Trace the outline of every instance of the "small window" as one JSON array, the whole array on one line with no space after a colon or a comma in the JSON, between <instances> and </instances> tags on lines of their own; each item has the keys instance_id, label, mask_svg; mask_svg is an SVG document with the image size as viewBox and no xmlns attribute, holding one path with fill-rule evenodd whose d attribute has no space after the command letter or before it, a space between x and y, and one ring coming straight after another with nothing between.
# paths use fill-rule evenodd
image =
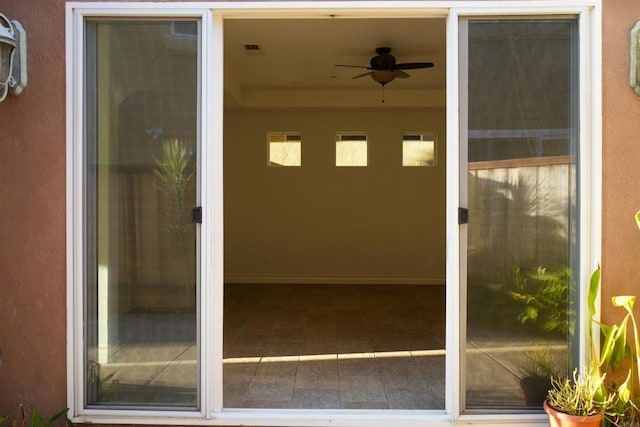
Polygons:
<instances>
[{"instance_id":1,"label":"small window","mask_svg":"<svg viewBox=\"0 0 640 427\"><path fill-rule=\"evenodd\" d=\"M367 134L337 134L336 139L336 166L367 166Z\"/></svg>"},{"instance_id":2,"label":"small window","mask_svg":"<svg viewBox=\"0 0 640 427\"><path fill-rule=\"evenodd\" d=\"M410 167L416 166L419 167L436 167L435 137L433 133L420 133L418 134L405 134L403 137L403 146L402 165Z\"/></svg>"},{"instance_id":3,"label":"small window","mask_svg":"<svg viewBox=\"0 0 640 427\"><path fill-rule=\"evenodd\" d=\"M301 166L301 135L296 133L268 133L269 153L269 166L275 167L286 166Z\"/></svg>"}]
</instances>

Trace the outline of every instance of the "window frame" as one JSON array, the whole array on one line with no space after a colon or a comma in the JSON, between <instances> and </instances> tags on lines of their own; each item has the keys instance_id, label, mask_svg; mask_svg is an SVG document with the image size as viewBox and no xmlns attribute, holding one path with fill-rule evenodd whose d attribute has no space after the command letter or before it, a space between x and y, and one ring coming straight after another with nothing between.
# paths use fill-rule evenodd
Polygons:
<instances>
[{"instance_id":1,"label":"window frame","mask_svg":"<svg viewBox=\"0 0 640 427\"><path fill-rule=\"evenodd\" d=\"M292 132L286 131L282 132L276 131L269 131L267 134L267 168L291 168L302 167L302 136L300 132ZM272 144L285 143L289 142L288 138L293 136L297 136L299 138L295 141L291 141L298 144L299 155L300 159L298 164L282 164L274 163L271 157ZM281 135L284 137L284 141L272 141L272 136L276 135Z\"/></svg>"},{"instance_id":2,"label":"window frame","mask_svg":"<svg viewBox=\"0 0 640 427\"><path fill-rule=\"evenodd\" d=\"M401 152L402 150L401 166L404 168L423 168L432 169L437 167L438 165L437 157L438 153L437 146L437 137L435 131L425 131L421 132L404 132L402 138L401 145L402 143ZM405 153L406 143L414 141L415 140L408 140L405 138L416 136L422 139L416 141L423 141L423 137L428 135L432 136L431 141L433 145L433 164L429 165L405 165Z\"/></svg>"},{"instance_id":3,"label":"window frame","mask_svg":"<svg viewBox=\"0 0 640 427\"><path fill-rule=\"evenodd\" d=\"M545 414L505 414L463 415L460 390L464 390L463 350L465 301L464 280L466 273L460 254L466 247L466 228L458 225L458 208L464 195L461 190L460 140L466 137L461 129L462 70L460 20L468 17L503 16L577 15L579 19L580 145L584 148L579 161L580 263L579 284L587 279L600 258L602 165L601 160L602 133L601 0L565 0L503 1L456 0L427 2L366 0L361 2L346 1L326 2L170 2L166 3L118 2L94 3L72 2L66 3L66 117L67 185L67 400L71 420L81 423L124 424L255 425L309 426L330 425L349 427L371 425L423 426L425 421L434 426L448 426L457 423L520 425L524 422L547 423ZM446 281L457 286L447 286L445 411L359 410L260 410L222 409L222 392L223 214L222 210L223 72L223 20L235 18L307 18L319 14L333 15L337 12L347 17L439 17L447 19L446 148L447 187L446 202ZM87 18L124 18L185 17L200 19L202 31L201 60L200 117L208 117L199 124L201 136L201 203L204 209L201 233L201 275L200 376L201 402L198 411L179 411L86 409L84 405L84 342L83 311L76 308L84 306L83 277L84 133L83 110L84 88L84 23ZM585 364L587 355L585 343L580 343L581 362ZM579 307L586 307L586 295L580 295ZM588 320L584 315L578 321L583 329Z\"/></svg>"},{"instance_id":4,"label":"window frame","mask_svg":"<svg viewBox=\"0 0 640 427\"><path fill-rule=\"evenodd\" d=\"M340 131L335 133L335 141L334 152L335 156L334 167L339 168L367 168L369 165L369 136L367 132L351 131ZM338 155L340 143L344 142L351 143L351 142L364 143L365 160L364 164L338 164ZM364 137L364 139L355 139L359 137ZM340 159L341 163L344 160Z\"/></svg>"}]
</instances>

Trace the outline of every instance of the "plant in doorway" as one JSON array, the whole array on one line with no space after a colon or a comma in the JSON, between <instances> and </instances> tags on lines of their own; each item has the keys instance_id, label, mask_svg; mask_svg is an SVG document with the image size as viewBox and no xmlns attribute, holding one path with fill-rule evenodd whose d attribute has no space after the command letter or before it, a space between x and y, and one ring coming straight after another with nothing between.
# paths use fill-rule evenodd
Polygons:
<instances>
[{"instance_id":1,"label":"plant in doorway","mask_svg":"<svg viewBox=\"0 0 640 427\"><path fill-rule=\"evenodd\" d=\"M592 275L589 286L588 299L588 312L590 321L587 328L587 337L591 352L590 366L579 375L574 375L574 379L554 380L544 407L549 416L551 427L572 425L569 418L573 414L584 419L593 416L601 419L591 425L602 425L628 426L637 425L640 411L638 398L636 393L640 387L640 339L636 320L633 312L636 296L625 295L621 296L613 296L611 300L614 307L622 308L626 313L619 323L608 325L598 321L596 317L596 299L601 286L601 271L599 267ZM594 333L602 334L602 341L595 340ZM640 228L640 211L634 216Z\"/></svg>"}]
</instances>

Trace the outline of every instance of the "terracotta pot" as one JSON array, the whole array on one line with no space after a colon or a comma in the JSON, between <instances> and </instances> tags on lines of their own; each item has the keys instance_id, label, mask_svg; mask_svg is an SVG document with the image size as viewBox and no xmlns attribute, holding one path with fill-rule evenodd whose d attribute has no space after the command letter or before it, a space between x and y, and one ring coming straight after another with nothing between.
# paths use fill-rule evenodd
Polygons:
<instances>
[{"instance_id":1,"label":"terracotta pot","mask_svg":"<svg viewBox=\"0 0 640 427\"><path fill-rule=\"evenodd\" d=\"M603 418L603 414L598 414L587 416L575 416L560 412L549 406L546 399L543 404L543 408L548 415L550 427L568 427L572 426L589 427L599 427Z\"/></svg>"}]
</instances>

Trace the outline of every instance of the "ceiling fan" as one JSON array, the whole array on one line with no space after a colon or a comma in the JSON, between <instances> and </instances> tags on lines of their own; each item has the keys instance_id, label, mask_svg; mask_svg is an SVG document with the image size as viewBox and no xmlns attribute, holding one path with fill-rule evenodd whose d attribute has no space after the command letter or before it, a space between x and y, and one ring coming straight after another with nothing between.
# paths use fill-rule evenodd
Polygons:
<instances>
[{"instance_id":1,"label":"ceiling fan","mask_svg":"<svg viewBox=\"0 0 640 427\"><path fill-rule=\"evenodd\" d=\"M370 59L370 66L347 65L339 64L335 65L341 67L364 68L370 71L354 76L353 79L363 77L369 75L375 81L384 86L396 78L407 78L411 76L403 70L427 68L435 67L432 62L423 62L397 63L395 57L390 53L392 48L386 47L379 47L374 50L378 54Z\"/></svg>"}]
</instances>

